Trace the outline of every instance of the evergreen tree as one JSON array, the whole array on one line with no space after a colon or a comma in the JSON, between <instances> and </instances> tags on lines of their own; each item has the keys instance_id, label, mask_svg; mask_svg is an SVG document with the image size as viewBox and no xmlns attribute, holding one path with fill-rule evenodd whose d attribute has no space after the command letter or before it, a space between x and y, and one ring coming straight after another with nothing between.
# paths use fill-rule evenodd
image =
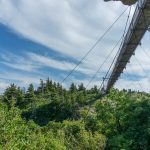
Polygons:
<instances>
[{"instance_id":1,"label":"evergreen tree","mask_svg":"<svg viewBox=\"0 0 150 150\"><path fill-rule=\"evenodd\" d=\"M0 95L0 129L1 133L0 144L0 149L20 149L18 148L27 149L67 149L72 150L77 149L100 150L98 149L117 150L123 149L130 150L150 150L150 95L149 93L127 90L120 91L116 89L112 89L107 96L99 98L98 99L99 93L96 85L87 91L82 83L77 90L76 86L73 82L68 90L63 88L59 83L53 82L48 78L44 83L42 79L39 89L43 89L44 86L44 92L40 90L40 93L36 93L33 84L30 84L26 93L21 90L21 89L12 83L5 91L3 95ZM52 99L49 102L49 91ZM96 100L92 101L94 97Z\"/></svg>"},{"instance_id":2,"label":"evergreen tree","mask_svg":"<svg viewBox=\"0 0 150 150\"><path fill-rule=\"evenodd\" d=\"M77 102L80 104L84 104L85 100L85 98L83 94L84 93L79 93L77 97Z\"/></svg>"},{"instance_id":3,"label":"evergreen tree","mask_svg":"<svg viewBox=\"0 0 150 150\"><path fill-rule=\"evenodd\" d=\"M40 85L37 90L38 95L39 94L43 94L42 95L44 94L44 90L45 86L43 81L44 80L40 79Z\"/></svg>"},{"instance_id":4,"label":"evergreen tree","mask_svg":"<svg viewBox=\"0 0 150 150\"><path fill-rule=\"evenodd\" d=\"M93 85L95 86L91 89L92 91L92 93L96 93L97 94L98 93L98 89L96 85Z\"/></svg>"},{"instance_id":5,"label":"evergreen tree","mask_svg":"<svg viewBox=\"0 0 150 150\"><path fill-rule=\"evenodd\" d=\"M52 88L53 84L51 79L50 81L49 77L46 81L46 85L49 91L52 91Z\"/></svg>"},{"instance_id":6,"label":"evergreen tree","mask_svg":"<svg viewBox=\"0 0 150 150\"><path fill-rule=\"evenodd\" d=\"M27 103L31 103L36 100L34 99L36 98L33 84L30 84L27 91L26 97Z\"/></svg>"},{"instance_id":7,"label":"evergreen tree","mask_svg":"<svg viewBox=\"0 0 150 150\"><path fill-rule=\"evenodd\" d=\"M69 90L72 94L73 93L77 92L77 88L75 84L73 82L70 86Z\"/></svg>"},{"instance_id":8,"label":"evergreen tree","mask_svg":"<svg viewBox=\"0 0 150 150\"><path fill-rule=\"evenodd\" d=\"M82 82L78 87L78 91L85 91L86 90Z\"/></svg>"},{"instance_id":9,"label":"evergreen tree","mask_svg":"<svg viewBox=\"0 0 150 150\"><path fill-rule=\"evenodd\" d=\"M24 96L23 92L20 88L13 84L11 84L10 87L7 88L4 93L4 102L6 102L9 107L13 104L12 103L15 103L15 106L17 106L21 107L23 105L24 101ZM13 102L12 101L13 99Z\"/></svg>"}]
</instances>

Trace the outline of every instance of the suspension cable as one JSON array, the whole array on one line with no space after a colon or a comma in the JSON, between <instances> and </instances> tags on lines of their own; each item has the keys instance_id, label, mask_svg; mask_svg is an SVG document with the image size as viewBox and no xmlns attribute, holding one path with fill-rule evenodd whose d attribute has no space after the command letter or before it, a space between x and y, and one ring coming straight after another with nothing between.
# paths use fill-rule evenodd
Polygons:
<instances>
[{"instance_id":1,"label":"suspension cable","mask_svg":"<svg viewBox=\"0 0 150 150\"><path fill-rule=\"evenodd\" d=\"M121 18L128 8L126 8L121 14L120 16L119 14L119 16L108 28L102 35L101 37L100 35L100 37L94 44L87 52L81 59L77 64L68 74L61 82L61 84L72 74L75 70L83 61L89 54L98 44L105 36L112 28L120 18Z\"/></svg>"},{"instance_id":2,"label":"suspension cable","mask_svg":"<svg viewBox=\"0 0 150 150\"><path fill-rule=\"evenodd\" d=\"M121 47L125 38L125 35L127 31L126 32L129 21L129 19L131 11L131 7L133 6L130 6L129 12L127 17L127 21L126 21L124 30L123 35L121 39L122 39L122 43L121 43L120 47L117 52L108 70L109 71L107 71L103 81L102 82L99 89L101 89L104 83L104 82L108 75L117 57L118 56L121 49ZM110 78L110 77L111 76L107 77Z\"/></svg>"},{"instance_id":3,"label":"suspension cable","mask_svg":"<svg viewBox=\"0 0 150 150\"><path fill-rule=\"evenodd\" d=\"M108 56L111 55L114 50L120 42L120 41L124 41L123 40L126 32L128 21L129 23L129 18L131 10L131 6L129 12L125 26L125 28L123 34L119 40L110 53L107 57L106 58L103 63L102 63L98 69L89 82L86 87L86 89L96 76L102 67L105 62L107 61L110 56ZM87 118L91 107L88 108L90 109L88 109L86 114L82 121L85 121L86 117ZM117 58L117 55L120 50L120 48L119 49L116 54L114 59L113 60L114 63L116 56ZM103 83L102 81L100 88L99 88L100 90ZM120 47L121 47L122 43L122 42L121 43ZM113 62L111 65L112 67Z\"/></svg>"},{"instance_id":4,"label":"suspension cable","mask_svg":"<svg viewBox=\"0 0 150 150\"><path fill-rule=\"evenodd\" d=\"M87 89L90 84L94 79L100 71L103 66L107 61L111 55L114 51L115 49L118 45L122 39L122 36L117 43L115 45L106 58L100 66L96 72L92 77L90 81L88 83L86 87Z\"/></svg>"}]
</instances>

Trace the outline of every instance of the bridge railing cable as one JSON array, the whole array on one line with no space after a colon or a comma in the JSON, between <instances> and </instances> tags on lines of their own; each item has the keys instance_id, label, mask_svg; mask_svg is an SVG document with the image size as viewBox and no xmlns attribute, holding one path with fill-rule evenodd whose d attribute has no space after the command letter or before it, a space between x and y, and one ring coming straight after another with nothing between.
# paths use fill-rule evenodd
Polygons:
<instances>
[{"instance_id":1,"label":"bridge railing cable","mask_svg":"<svg viewBox=\"0 0 150 150\"><path fill-rule=\"evenodd\" d=\"M108 80L109 79L111 75L109 75L109 73L111 70L111 69L116 61L117 56L118 56L122 46L125 39L125 35L127 31L127 28L129 23L129 19L131 12L131 8L130 6L127 18L124 29L123 34L121 38L122 41L118 50L111 64L110 65L110 66L107 72L106 73L105 77L104 77L101 85L99 89L104 89L106 88L102 86L104 86L104 82Z\"/></svg>"},{"instance_id":2,"label":"bridge railing cable","mask_svg":"<svg viewBox=\"0 0 150 150\"><path fill-rule=\"evenodd\" d=\"M119 51L120 51L121 45L123 44L123 40L125 37L125 35L127 27L129 21L129 17L131 12L131 8L130 6L129 12L126 23L125 22L125 27L123 33L123 34L119 40L108 55L104 61L100 66L89 82L86 87L86 89L93 80L99 72L104 64L106 63L108 59L115 49L119 44L121 42L119 49L116 54L113 60L113 61L110 66L106 74L107 77L109 71L111 68L113 64L114 63ZM82 121L83 121L87 118L90 111L90 107L91 108L89 105L89 109L88 109L86 114ZM102 82L99 89L100 91L102 89L103 81Z\"/></svg>"},{"instance_id":3,"label":"bridge railing cable","mask_svg":"<svg viewBox=\"0 0 150 150\"><path fill-rule=\"evenodd\" d=\"M61 82L61 84L73 73L76 69L85 59L92 51L98 44L101 40L102 42L102 40L106 35L118 21L123 15L127 10L129 8L126 8L116 19L107 29L99 38L94 44L87 52L76 65L67 75Z\"/></svg>"},{"instance_id":4,"label":"bridge railing cable","mask_svg":"<svg viewBox=\"0 0 150 150\"><path fill-rule=\"evenodd\" d=\"M122 36L117 42L108 55L99 67L95 74L94 74L88 83L86 87L87 89L90 84L101 70L104 65L108 60L114 51L121 41L122 40Z\"/></svg>"}]
</instances>

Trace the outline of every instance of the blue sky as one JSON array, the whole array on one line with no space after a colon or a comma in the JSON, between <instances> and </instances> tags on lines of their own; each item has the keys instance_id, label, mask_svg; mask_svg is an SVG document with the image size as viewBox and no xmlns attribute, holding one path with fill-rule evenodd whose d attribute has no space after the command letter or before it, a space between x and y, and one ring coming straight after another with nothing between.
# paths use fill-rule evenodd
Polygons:
<instances>
[{"instance_id":1,"label":"blue sky","mask_svg":"<svg viewBox=\"0 0 150 150\"><path fill-rule=\"evenodd\" d=\"M60 0L0 0L0 79L0 91L2 92L10 83L14 83L22 87L26 87L32 82L36 87L40 79L45 79L49 77L55 81L61 82L67 74L78 62L95 42L113 22L122 11L128 7L119 2L112 2L106 3L101 0L95 0L91 1L87 0ZM89 80L96 71L117 41L119 40L122 34L128 13L128 10L102 41L97 46L70 77L63 84L66 88L72 81L78 84L81 82L87 84ZM131 62L127 67L126 71L128 75L122 75L119 81L117 82L116 87L121 88L119 89L128 87L134 89L139 89L136 82L141 82L145 88L145 90L148 90L148 84L149 80L148 76L150 67L149 66L150 61L146 55L138 48L136 52L136 56L146 70L147 74L143 76L143 71L132 57ZM91 84L100 85L102 78L107 70L114 56L118 49L118 46L114 53ZM144 37L142 41L144 49L148 54L150 36L148 32ZM130 17L131 19L135 6L132 6L132 12ZM132 72L129 65L132 65L133 70ZM136 86L134 86L130 83L135 83Z\"/></svg>"}]
</instances>

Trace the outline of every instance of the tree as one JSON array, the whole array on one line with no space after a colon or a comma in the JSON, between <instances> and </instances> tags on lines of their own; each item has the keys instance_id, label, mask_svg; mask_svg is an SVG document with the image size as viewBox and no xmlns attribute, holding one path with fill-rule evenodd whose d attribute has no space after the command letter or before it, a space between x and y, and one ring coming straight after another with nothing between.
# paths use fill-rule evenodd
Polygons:
<instances>
[{"instance_id":1,"label":"tree","mask_svg":"<svg viewBox=\"0 0 150 150\"><path fill-rule=\"evenodd\" d=\"M37 90L37 93L40 94L44 94L44 91L45 85L42 79L40 79L40 85Z\"/></svg>"},{"instance_id":2,"label":"tree","mask_svg":"<svg viewBox=\"0 0 150 150\"><path fill-rule=\"evenodd\" d=\"M96 85L93 86L95 87L91 89L92 93L96 93L96 95L99 91Z\"/></svg>"},{"instance_id":3,"label":"tree","mask_svg":"<svg viewBox=\"0 0 150 150\"><path fill-rule=\"evenodd\" d=\"M23 92L20 88L13 84L11 84L10 87L7 88L4 93L4 102L7 103L7 104L10 108L13 102L15 105L15 106L22 107L22 106L24 102L24 96Z\"/></svg>"},{"instance_id":4,"label":"tree","mask_svg":"<svg viewBox=\"0 0 150 150\"><path fill-rule=\"evenodd\" d=\"M71 93L75 93L77 90L77 88L75 84L73 82L70 86L69 90Z\"/></svg>"},{"instance_id":5,"label":"tree","mask_svg":"<svg viewBox=\"0 0 150 150\"><path fill-rule=\"evenodd\" d=\"M78 91L85 91L86 90L82 82L78 87Z\"/></svg>"},{"instance_id":6,"label":"tree","mask_svg":"<svg viewBox=\"0 0 150 150\"><path fill-rule=\"evenodd\" d=\"M80 104L84 104L85 100L84 94L83 93L79 93L77 96L77 98L76 98L78 103Z\"/></svg>"},{"instance_id":7,"label":"tree","mask_svg":"<svg viewBox=\"0 0 150 150\"><path fill-rule=\"evenodd\" d=\"M31 104L31 103L35 102L36 97L33 84L30 84L28 88L27 93L25 99L26 97L26 102L27 104Z\"/></svg>"}]
</instances>

